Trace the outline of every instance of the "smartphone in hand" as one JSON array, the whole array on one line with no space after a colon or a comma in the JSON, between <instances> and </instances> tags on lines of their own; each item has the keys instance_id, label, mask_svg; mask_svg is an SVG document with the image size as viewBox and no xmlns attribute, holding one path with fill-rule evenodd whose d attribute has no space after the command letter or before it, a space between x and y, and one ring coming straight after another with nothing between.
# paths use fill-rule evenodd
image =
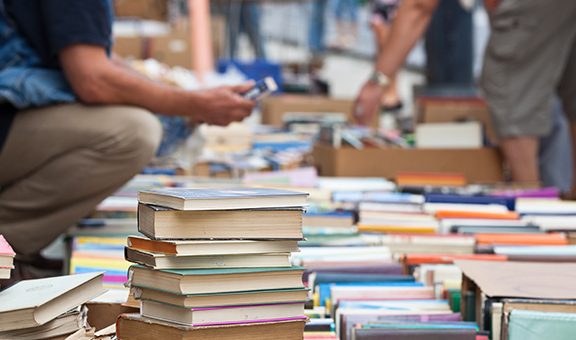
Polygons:
<instances>
[{"instance_id":1,"label":"smartphone in hand","mask_svg":"<svg viewBox=\"0 0 576 340\"><path fill-rule=\"evenodd\" d=\"M250 100L258 100L262 99L278 89L277 84L272 77L267 77L263 79L258 81L257 81L253 88L243 94L243 98Z\"/></svg>"}]
</instances>

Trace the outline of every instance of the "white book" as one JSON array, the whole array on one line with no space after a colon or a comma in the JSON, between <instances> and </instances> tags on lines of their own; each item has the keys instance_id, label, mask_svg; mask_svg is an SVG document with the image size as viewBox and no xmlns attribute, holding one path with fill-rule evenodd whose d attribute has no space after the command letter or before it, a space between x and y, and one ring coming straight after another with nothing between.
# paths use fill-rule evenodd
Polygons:
<instances>
[{"instance_id":1,"label":"white book","mask_svg":"<svg viewBox=\"0 0 576 340\"><path fill-rule=\"evenodd\" d=\"M537 214L546 214L550 215L559 214L576 214L576 201L561 201L557 200L537 199L518 199L516 205L516 211L520 214L524 215Z\"/></svg>"},{"instance_id":2,"label":"white book","mask_svg":"<svg viewBox=\"0 0 576 340\"><path fill-rule=\"evenodd\" d=\"M467 148L474 149L483 147L482 128L480 122L464 122L462 123L426 123L417 125L415 131L415 140L417 148L443 148L460 149Z\"/></svg>"},{"instance_id":3,"label":"white book","mask_svg":"<svg viewBox=\"0 0 576 340\"><path fill-rule=\"evenodd\" d=\"M6 331L34 327L45 324L62 314L104 293L102 282L103 272L71 275L41 279L22 281L0 293L0 331Z\"/></svg>"},{"instance_id":4,"label":"white book","mask_svg":"<svg viewBox=\"0 0 576 340\"><path fill-rule=\"evenodd\" d=\"M299 207L305 206L308 194L304 193L277 189L255 188L204 189L180 188L163 188L165 189L145 190L138 193L138 202L148 204L180 210L228 210L270 208Z\"/></svg>"}]
</instances>

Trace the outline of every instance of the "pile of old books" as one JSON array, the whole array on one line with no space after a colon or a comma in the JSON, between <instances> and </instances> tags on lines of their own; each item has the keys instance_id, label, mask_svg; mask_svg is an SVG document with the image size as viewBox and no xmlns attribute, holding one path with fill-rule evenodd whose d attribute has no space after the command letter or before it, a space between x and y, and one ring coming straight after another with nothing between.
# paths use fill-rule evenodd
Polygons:
<instances>
[{"instance_id":1,"label":"pile of old books","mask_svg":"<svg viewBox=\"0 0 576 340\"><path fill-rule=\"evenodd\" d=\"M64 338L73 333L83 334L89 327L87 323L87 310L83 305L88 301L100 295L104 292L102 281L102 273L87 273L57 277L22 281L0 293L0 339L45 339Z\"/></svg>"},{"instance_id":2,"label":"pile of old books","mask_svg":"<svg viewBox=\"0 0 576 340\"><path fill-rule=\"evenodd\" d=\"M139 192L138 228L147 238L129 237L125 255L127 260L138 264L131 267L129 273L131 289L136 299L140 300L141 308L140 314L125 314L120 317L117 324L118 337L124 339L188 338L221 339L302 339L305 321L304 308L307 292L302 283L303 268L291 266L290 253L298 250L298 240L302 240L302 216L307 194L273 189L241 189L218 190L172 188Z\"/></svg>"}]
</instances>

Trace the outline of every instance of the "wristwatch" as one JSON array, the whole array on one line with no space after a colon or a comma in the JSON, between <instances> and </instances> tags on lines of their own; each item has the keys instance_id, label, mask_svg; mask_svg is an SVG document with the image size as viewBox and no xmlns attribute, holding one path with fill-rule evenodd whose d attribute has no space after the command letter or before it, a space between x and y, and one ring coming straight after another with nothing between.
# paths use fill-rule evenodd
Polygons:
<instances>
[{"instance_id":1,"label":"wristwatch","mask_svg":"<svg viewBox=\"0 0 576 340\"><path fill-rule=\"evenodd\" d=\"M379 71L374 71L371 75L369 79L369 81L370 81L382 87L386 87L386 86L390 85L391 81L389 77L383 73Z\"/></svg>"}]
</instances>

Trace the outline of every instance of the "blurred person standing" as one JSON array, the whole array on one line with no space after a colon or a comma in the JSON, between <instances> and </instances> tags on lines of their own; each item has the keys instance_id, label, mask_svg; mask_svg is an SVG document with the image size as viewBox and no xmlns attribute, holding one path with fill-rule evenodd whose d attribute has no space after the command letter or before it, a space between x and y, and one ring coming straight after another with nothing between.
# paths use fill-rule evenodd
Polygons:
<instances>
[{"instance_id":1,"label":"blurred person standing","mask_svg":"<svg viewBox=\"0 0 576 340\"><path fill-rule=\"evenodd\" d=\"M491 114L494 126L500 138L500 146L511 170L512 178L516 182L537 183L541 179L538 163L538 153L541 137L548 135L552 127L553 100L556 94L561 98L564 112L570 120L572 144L572 152L576 153L576 69L576 26L573 21L576 16L576 2L559 0L538 1L486 0L485 5L489 12L492 31L486 50L482 75L482 85ZM354 113L360 123L367 124L378 111L382 94L390 85L390 77L397 73L411 49L424 33L440 0L402 0L392 30L392 34L385 46L385 53L379 56L372 75L362 88L356 101ZM576 186L572 183L572 195L576 195Z\"/></svg>"},{"instance_id":2,"label":"blurred person standing","mask_svg":"<svg viewBox=\"0 0 576 340\"><path fill-rule=\"evenodd\" d=\"M333 48L344 49L353 47L356 42L357 38L358 6L358 0L335 0L334 7L334 15L336 22L336 36L333 41L329 45Z\"/></svg>"},{"instance_id":3,"label":"blurred person standing","mask_svg":"<svg viewBox=\"0 0 576 340\"><path fill-rule=\"evenodd\" d=\"M227 20L228 34L228 58L235 59L238 55L238 45L240 34L245 33L253 50L255 58L261 59L265 59L266 55L263 38L261 30L261 9L260 4L250 1L245 1L231 0L227 3L225 11Z\"/></svg>"},{"instance_id":4,"label":"blurred person standing","mask_svg":"<svg viewBox=\"0 0 576 340\"><path fill-rule=\"evenodd\" d=\"M473 66L473 40L473 24L472 11L474 7L474 0L441 0L426 31L425 40L426 62L426 76L427 84L432 86L439 85L463 85L470 86L474 85Z\"/></svg>"},{"instance_id":5,"label":"blurred person standing","mask_svg":"<svg viewBox=\"0 0 576 340\"><path fill-rule=\"evenodd\" d=\"M370 25L374 33L377 49L377 56L386 52L383 49L386 44L391 33L391 28L393 19L395 16L400 0L372 0L371 9L372 14L370 20ZM381 104L383 112L390 112L394 113L399 111L403 107L397 88L397 75L395 74L390 77L390 85L384 92L382 98Z\"/></svg>"},{"instance_id":6,"label":"blurred person standing","mask_svg":"<svg viewBox=\"0 0 576 340\"><path fill-rule=\"evenodd\" d=\"M325 39L326 25L326 11L328 0L313 0L311 3L310 15L308 23L308 43L311 55L312 63L315 64L321 64L323 60L326 49Z\"/></svg>"}]
</instances>

